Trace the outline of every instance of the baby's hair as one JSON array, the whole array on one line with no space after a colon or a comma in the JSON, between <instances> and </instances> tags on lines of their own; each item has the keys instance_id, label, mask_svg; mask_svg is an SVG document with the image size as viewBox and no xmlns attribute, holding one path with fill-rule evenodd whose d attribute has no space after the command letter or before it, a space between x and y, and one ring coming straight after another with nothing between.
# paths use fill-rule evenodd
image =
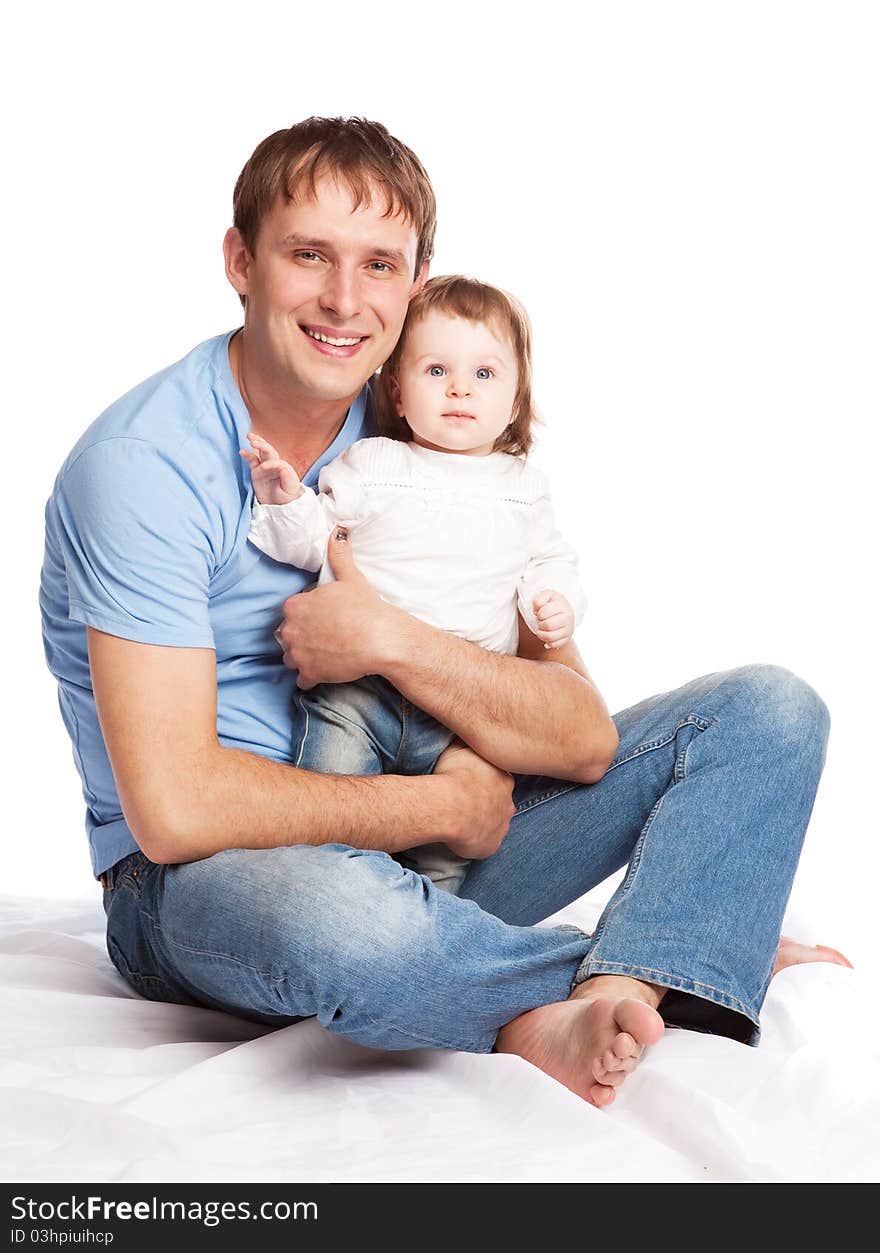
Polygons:
<instances>
[{"instance_id":1,"label":"baby's hair","mask_svg":"<svg viewBox=\"0 0 880 1253\"><path fill-rule=\"evenodd\" d=\"M412 433L405 420L397 414L392 390L410 330L431 312L440 312L475 323L487 324L510 341L517 361L518 381L510 424L495 442L494 450L524 456L529 452L533 442L532 427L539 420L534 410L531 394L531 330L528 318L521 304L509 293L467 276L449 275L431 278L411 302L399 341L374 382L378 435L405 441L412 440Z\"/></svg>"}]
</instances>

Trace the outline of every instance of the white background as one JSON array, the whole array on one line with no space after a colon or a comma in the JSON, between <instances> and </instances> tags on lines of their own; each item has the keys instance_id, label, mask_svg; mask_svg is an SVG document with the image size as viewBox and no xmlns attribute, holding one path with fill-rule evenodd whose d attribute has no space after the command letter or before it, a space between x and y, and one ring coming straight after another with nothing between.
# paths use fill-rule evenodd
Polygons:
<instances>
[{"instance_id":1,"label":"white background","mask_svg":"<svg viewBox=\"0 0 880 1253\"><path fill-rule=\"evenodd\" d=\"M30 5L5 28L3 237L6 457L3 652L6 661L4 893L85 897L98 891L90 877L79 783L42 655L36 599L42 548L42 509L60 463L84 427L118 395L208 337L239 323L239 305L223 274L220 248L237 173L260 138L309 114L362 114L381 120L420 154L433 179L441 211L434 272L466 271L515 291L528 307L536 335L536 395L547 422L536 457L551 474L564 531L579 547L590 607L577 641L612 711L707 672L758 661L789 666L817 688L833 714L828 758L788 919L804 938L838 945L862 966L876 950L873 921L880 862L875 804L878 686L876 456L880 190L878 183L878 17L874 3L754 0L557 5L457 3L179 3Z\"/></svg>"}]
</instances>

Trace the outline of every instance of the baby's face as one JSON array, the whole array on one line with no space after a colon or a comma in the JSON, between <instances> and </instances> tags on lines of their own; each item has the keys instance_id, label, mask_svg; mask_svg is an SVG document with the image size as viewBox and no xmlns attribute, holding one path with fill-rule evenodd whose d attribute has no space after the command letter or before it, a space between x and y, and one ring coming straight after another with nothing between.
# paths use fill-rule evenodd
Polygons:
<instances>
[{"instance_id":1,"label":"baby's face","mask_svg":"<svg viewBox=\"0 0 880 1253\"><path fill-rule=\"evenodd\" d=\"M400 363L396 391L397 412L410 425L415 443L440 451L478 456L491 454L495 441L510 422L518 381L517 363L511 342L491 324L475 323L434 310L411 329Z\"/></svg>"}]
</instances>

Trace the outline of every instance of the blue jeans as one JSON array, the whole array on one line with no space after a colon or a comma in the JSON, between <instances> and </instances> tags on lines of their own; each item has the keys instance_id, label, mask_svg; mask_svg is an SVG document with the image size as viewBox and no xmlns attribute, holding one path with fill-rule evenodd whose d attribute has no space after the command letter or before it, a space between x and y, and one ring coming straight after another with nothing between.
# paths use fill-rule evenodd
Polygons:
<instances>
[{"instance_id":1,"label":"blue jeans","mask_svg":"<svg viewBox=\"0 0 880 1253\"><path fill-rule=\"evenodd\" d=\"M381 676L372 675L355 682L319 685L306 691L296 691L293 701L293 762L297 767L321 773L360 776L385 774L423 775L432 773L440 754L450 743L454 734L429 714L414 705ZM396 860L405 867L428 876L438 888L456 893L463 883L470 861L454 854L442 843L431 843L396 855Z\"/></svg>"},{"instance_id":2,"label":"blue jeans","mask_svg":"<svg viewBox=\"0 0 880 1253\"><path fill-rule=\"evenodd\" d=\"M706 676L617 714L620 748L604 777L592 786L538 777L516 778L516 814L499 852L471 864L459 895L444 893L385 853L334 844L223 851L199 862L156 866L134 852L104 876L109 956L129 983L149 998L208 1006L278 1027L315 1015L326 1029L366 1046L390 1050L431 1047L490 1053L500 1027L532 1008L567 998L573 986L596 974L624 974L668 988L659 1010L668 1023L757 1044L760 1010L772 972L781 923L825 758L830 716L815 690L784 668L754 665ZM626 865L627 872L590 937L578 929L534 926Z\"/></svg>"}]
</instances>

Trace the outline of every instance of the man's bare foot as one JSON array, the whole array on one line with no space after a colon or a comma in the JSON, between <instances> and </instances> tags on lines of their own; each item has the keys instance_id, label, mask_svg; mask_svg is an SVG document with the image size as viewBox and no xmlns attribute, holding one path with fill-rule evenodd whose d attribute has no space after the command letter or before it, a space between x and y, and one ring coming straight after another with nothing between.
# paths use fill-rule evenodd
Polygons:
<instances>
[{"instance_id":1,"label":"man's bare foot","mask_svg":"<svg viewBox=\"0 0 880 1253\"><path fill-rule=\"evenodd\" d=\"M528 1010L500 1030L493 1051L519 1055L599 1109L614 1102L616 1089L635 1068L646 1047L657 1042L663 1036L664 1024L657 1009L666 989L624 976L596 976L576 986L568 1000ZM821 945L811 946L782 935L773 974L792 965L813 962L828 962L852 968L850 962L837 950Z\"/></svg>"},{"instance_id":2,"label":"man's bare foot","mask_svg":"<svg viewBox=\"0 0 880 1253\"><path fill-rule=\"evenodd\" d=\"M773 972L774 976L782 970L793 965L817 962L827 962L853 968L847 958L837 950L823 945L807 945L799 942L788 936L781 936Z\"/></svg>"},{"instance_id":3,"label":"man's bare foot","mask_svg":"<svg viewBox=\"0 0 880 1253\"><path fill-rule=\"evenodd\" d=\"M664 990L628 977L598 976L579 985L568 1000L540 1007L522 1014L499 1031L494 1051L512 1053L525 1059L599 1109L613 1103L617 1088L634 1069L645 1048L662 1037L665 1024L656 1009Z\"/></svg>"}]
</instances>

